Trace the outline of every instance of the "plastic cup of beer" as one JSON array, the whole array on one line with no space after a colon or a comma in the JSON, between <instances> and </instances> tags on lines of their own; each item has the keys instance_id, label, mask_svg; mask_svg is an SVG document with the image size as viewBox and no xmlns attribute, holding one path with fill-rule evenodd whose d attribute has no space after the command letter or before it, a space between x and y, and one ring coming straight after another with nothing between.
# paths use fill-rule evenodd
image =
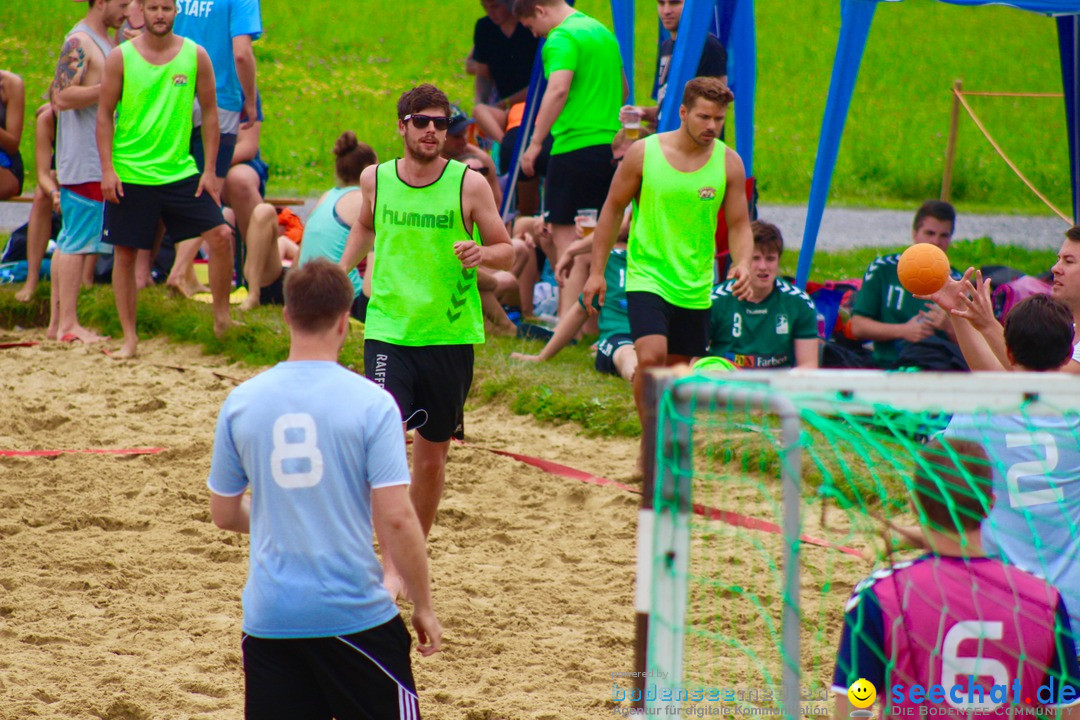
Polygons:
<instances>
[{"instance_id":1,"label":"plastic cup of beer","mask_svg":"<svg viewBox=\"0 0 1080 720\"><path fill-rule=\"evenodd\" d=\"M598 218L598 210L593 207L588 209L578 209L576 219L578 224L581 229L583 237L590 237L596 227Z\"/></svg>"},{"instance_id":2,"label":"plastic cup of beer","mask_svg":"<svg viewBox=\"0 0 1080 720\"><path fill-rule=\"evenodd\" d=\"M642 117L640 111L629 109L623 112L624 119L623 126L625 137L630 140L636 140L640 138L641 132L641 121Z\"/></svg>"}]
</instances>

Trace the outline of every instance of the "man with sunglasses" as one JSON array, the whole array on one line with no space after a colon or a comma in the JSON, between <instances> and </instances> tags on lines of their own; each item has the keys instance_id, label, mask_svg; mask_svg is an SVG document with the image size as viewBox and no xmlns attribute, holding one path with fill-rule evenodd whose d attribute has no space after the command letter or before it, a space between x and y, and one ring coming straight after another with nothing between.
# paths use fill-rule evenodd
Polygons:
<instances>
[{"instance_id":1,"label":"man with sunglasses","mask_svg":"<svg viewBox=\"0 0 1080 720\"><path fill-rule=\"evenodd\" d=\"M468 141L468 129L475 122L465 114L457 104L451 106L446 138L441 154L443 158L466 162L466 158L475 157L482 166L478 171L485 176L492 190L496 205L500 205L502 198L502 191L498 181L494 162L490 156L474 144ZM465 163L470 165L474 163Z\"/></svg>"},{"instance_id":2,"label":"man with sunglasses","mask_svg":"<svg viewBox=\"0 0 1080 720\"><path fill-rule=\"evenodd\" d=\"M350 271L365 254L375 251L368 263L372 289L365 329L365 375L395 397L406 430L415 428L411 496L426 537L433 524L444 484L446 460L451 437L463 435L463 406L472 380L473 344L485 342L481 301L477 286L477 266L500 270L511 268L513 249L486 179L462 163L441 157L452 110L445 94L433 85L423 84L403 94L398 102L398 132L404 140L404 157L365 169L360 179L363 201L358 219L350 231L340 265ZM384 582L393 597L407 590L398 571L387 559Z\"/></svg>"}]
</instances>

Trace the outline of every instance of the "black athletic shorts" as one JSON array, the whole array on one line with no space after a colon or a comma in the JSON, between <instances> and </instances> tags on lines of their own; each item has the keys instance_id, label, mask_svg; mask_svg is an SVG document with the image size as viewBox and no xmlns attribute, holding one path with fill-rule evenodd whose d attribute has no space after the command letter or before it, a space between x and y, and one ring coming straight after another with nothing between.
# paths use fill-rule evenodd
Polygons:
<instances>
[{"instance_id":1,"label":"black athletic shorts","mask_svg":"<svg viewBox=\"0 0 1080 720\"><path fill-rule=\"evenodd\" d=\"M633 340L631 336L627 334L617 334L608 338L599 340L597 347L597 354L595 360L595 369L601 373L613 375L617 377L621 375L614 362L614 356L617 350L622 347L628 345L633 345Z\"/></svg>"},{"instance_id":2,"label":"black athletic shorts","mask_svg":"<svg viewBox=\"0 0 1080 720\"><path fill-rule=\"evenodd\" d=\"M545 185L546 220L553 224L572 225L579 209L602 208L608 193L615 170L611 145L605 144L586 147L566 153L552 155L549 159Z\"/></svg>"},{"instance_id":3,"label":"black athletic shorts","mask_svg":"<svg viewBox=\"0 0 1080 720\"><path fill-rule=\"evenodd\" d=\"M163 221L170 238L195 238L225 222L221 209L207 191L196 197L200 176L196 174L176 182L157 186L123 183L123 196L118 204L105 202L103 240L114 245L149 250L153 247L159 219Z\"/></svg>"},{"instance_id":4,"label":"black athletic shorts","mask_svg":"<svg viewBox=\"0 0 1080 720\"><path fill-rule=\"evenodd\" d=\"M691 357L700 357L705 355L708 337L710 309L688 309L671 304L655 293L636 291L627 293L627 308L633 341L649 335L662 335L668 338L667 354Z\"/></svg>"},{"instance_id":5,"label":"black athletic shorts","mask_svg":"<svg viewBox=\"0 0 1080 720\"><path fill-rule=\"evenodd\" d=\"M367 309L370 299L362 292L355 297L350 310L351 316L360 322L365 323Z\"/></svg>"},{"instance_id":6,"label":"black athletic shorts","mask_svg":"<svg viewBox=\"0 0 1080 720\"><path fill-rule=\"evenodd\" d=\"M289 269L283 267L282 272L275 281L259 290L261 305L285 305L284 288L285 277Z\"/></svg>"},{"instance_id":7,"label":"black athletic shorts","mask_svg":"<svg viewBox=\"0 0 1080 720\"><path fill-rule=\"evenodd\" d=\"M245 673L245 717L249 720L357 720L391 720L420 718L410 658L411 638L401 618L398 616L383 625L347 636L297 639L268 639L244 635L242 641L243 664Z\"/></svg>"},{"instance_id":8,"label":"black athletic shorts","mask_svg":"<svg viewBox=\"0 0 1080 720\"><path fill-rule=\"evenodd\" d=\"M232 160L237 140L237 134L220 134L215 173L217 177L225 179L232 164ZM193 129L189 144L189 151L195 160L200 174L204 171L205 164L205 151L202 137L201 126Z\"/></svg>"},{"instance_id":9,"label":"black athletic shorts","mask_svg":"<svg viewBox=\"0 0 1080 720\"><path fill-rule=\"evenodd\" d=\"M8 155L11 161L11 166L7 168L0 167L0 169L6 169L14 175L18 184L18 188L17 195L21 195L24 188L24 180L25 173L24 164L21 153L17 152L12 155Z\"/></svg>"},{"instance_id":10,"label":"black athletic shorts","mask_svg":"<svg viewBox=\"0 0 1080 720\"><path fill-rule=\"evenodd\" d=\"M365 376L390 393L395 399L407 428L414 429L428 442L445 442L452 438L463 439L463 409L473 376L474 349L471 344L457 345L405 346L365 338L364 347Z\"/></svg>"},{"instance_id":11,"label":"black athletic shorts","mask_svg":"<svg viewBox=\"0 0 1080 720\"><path fill-rule=\"evenodd\" d=\"M514 151L517 139L520 133L520 125L507 131L500 145L499 158L499 175L506 175L510 172L512 163L514 159ZM550 133L542 144L541 150L534 164L534 172L533 176L528 176L522 171L519 175L519 181L532 179L537 176L546 177L553 139Z\"/></svg>"}]
</instances>

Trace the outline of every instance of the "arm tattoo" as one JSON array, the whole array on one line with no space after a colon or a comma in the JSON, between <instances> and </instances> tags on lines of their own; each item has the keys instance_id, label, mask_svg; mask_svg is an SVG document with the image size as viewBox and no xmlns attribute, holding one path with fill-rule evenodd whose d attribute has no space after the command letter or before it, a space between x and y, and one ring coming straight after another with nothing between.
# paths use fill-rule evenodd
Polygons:
<instances>
[{"instance_id":1,"label":"arm tattoo","mask_svg":"<svg viewBox=\"0 0 1080 720\"><path fill-rule=\"evenodd\" d=\"M72 37L65 42L60 54L53 83L54 91L60 91L73 84L76 77L84 67L86 62L86 55L78 37Z\"/></svg>"}]
</instances>

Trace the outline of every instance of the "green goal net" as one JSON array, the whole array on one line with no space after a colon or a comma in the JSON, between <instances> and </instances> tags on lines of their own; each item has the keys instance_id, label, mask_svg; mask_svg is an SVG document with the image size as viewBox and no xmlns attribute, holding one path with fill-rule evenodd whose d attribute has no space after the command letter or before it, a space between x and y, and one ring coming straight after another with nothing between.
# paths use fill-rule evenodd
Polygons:
<instances>
[{"instance_id":1,"label":"green goal net","mask_svg":"<svg viewBox=\"0 0 1080 720\"><path fill-rule=\"evenodd\" d=\"M650 379L655 405L655 468L647 468L638 568L638 683L612 689L619 707L637 706L640 712L696 717L723 714L797 716L832 715L834 703L833 683L848 602L856 585L898 562L925 556L926 526L960 537L990 512L982 533L994 530L998 555L1012 554L1011 563L1051 579L1069 575L1072 564L1061 557L1072 552L1080 564L1080 486L1080 422L1080 381L1057 374L996 374L774 373L747 375L658 376ZM945 620L928 641L930 657L944 660L930 673L946 686L968 674L1000 681L1002 661L980 656L986 636L945 648L950 603L901 593L903 606L926 617L937 606ZM868 641L860 619L846 643L872 643L887 677L915 683L880 637ZM1030 647L1015 647L1012 656L1022 667L1046 660ZM1020 601L1011 613L1017 624L1033 622ZM924 505L912 505L913 481L919 479ZM905 628L889 626L887 633L894 641ZM927 443L936 439L942 447L928 456ZM1000 520L994 502L1013 514ZM885 622L912 622L902 614ZM964 439L983 449L965 449Z\"/></svg>"}]
</instances>

